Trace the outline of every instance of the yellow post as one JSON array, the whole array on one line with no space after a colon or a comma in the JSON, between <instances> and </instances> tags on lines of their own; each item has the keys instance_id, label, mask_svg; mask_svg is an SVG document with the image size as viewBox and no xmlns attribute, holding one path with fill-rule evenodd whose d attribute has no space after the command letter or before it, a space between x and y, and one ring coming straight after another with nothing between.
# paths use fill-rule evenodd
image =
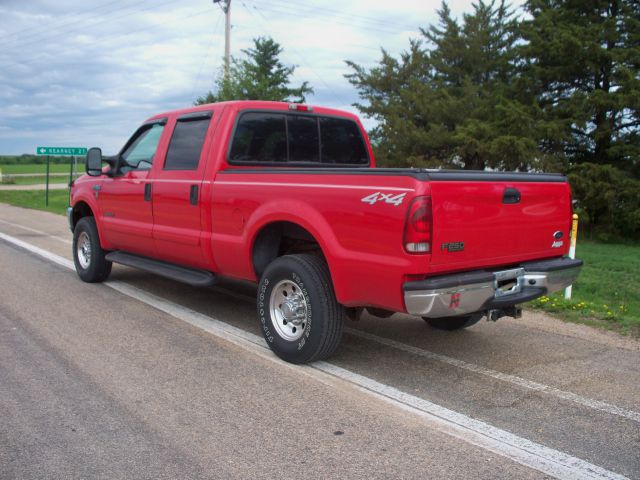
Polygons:
<instances>
[{"instance_id":1,"label":"yellow post","mask_svg":"<svg viewBox=\"0 0 640 480\"><path fill-rule=\"evenodd\" d=\"M574 213L573 216L570 244L569 256L571 259L575 259L575 254L577 238L578 224L578 215ZM572 293L572 284L565 289L565 299L571 299Z\"/></svg>"}]
</instances>

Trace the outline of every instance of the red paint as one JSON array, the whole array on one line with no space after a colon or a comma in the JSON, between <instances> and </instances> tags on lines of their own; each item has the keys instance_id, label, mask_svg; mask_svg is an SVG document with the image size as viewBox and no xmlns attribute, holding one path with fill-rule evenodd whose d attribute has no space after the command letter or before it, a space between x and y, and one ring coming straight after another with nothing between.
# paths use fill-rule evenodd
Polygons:
<instances>
[{"instance_id":1,"label":"red paint","mask_svg":"<svg viewBox=\"0 0 640 480\"><path fill-rule=\"evenodd\" d=\"M552 248L553 233L560 229L568 239L571 207L568 183L536 182L426 181L406 175L374 175L375 161L367 138L372 174L311 174L295 172L272 174L259 172L260 167L229 166L226 157L236 118L240 111L265 109L294 113L286 103L251 101L199 106L154 116L168 119L150 170L117 177L80 177L72 188L72 206L81 201L90 206L95 215L104 249L120 249L212 271L223 276L257 281L251 260L254 242L261 229L273 222L291 222L305 229L317 240L329 265L338 301L347 306L373 306L395 311L404 311L402 284L408 280L436 274L510 265L527 260L558 257L567 253L568 242L561 248ZM163 169L165 156L177 117L185 113L214 110L197 170L169 171ZM352 114L315 106L309 115L336 116L354 120L365 135L359 120ZM522 203L511 205L502 203L502 193L508 187L517 188L522 194ZM430 243L430 253L410 253L404 248L408 239ZM198 186L198 205L189 205L189 195L191 186ZM464 242L463 251L448 251L442 244ZM152 184L152 201L143 201L145 183ZM102 187L96 200L94 188L96 184Z\"/></svg>"}]
</instances>

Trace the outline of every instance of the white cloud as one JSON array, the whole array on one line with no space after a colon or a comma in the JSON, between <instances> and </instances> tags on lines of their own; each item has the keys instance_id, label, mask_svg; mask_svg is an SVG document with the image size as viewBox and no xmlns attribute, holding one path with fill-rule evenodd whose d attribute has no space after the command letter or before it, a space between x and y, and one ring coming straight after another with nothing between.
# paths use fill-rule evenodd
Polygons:
<instances>
[{"instance_id":1,"label":"white cloud","mask_svg":"<svg viewBox=\"0 0 640 480\"><path fill-rule=\"evenodd\" d=\"M0 26L0 128L0 154L34 152L36 145L101 146L107 153L116 151L137 126L147 117L160 112L189 105L213 86L213 80L221 69L224 46L224 19L220 8L209 0L101 0L100 4L67 0L4 1L0 7L3 22ZM440 1L397 0L393 3L374 0L288 2L284 0L232 0L232 55L240 55L240 50L251 47L254 36L271 36L284 47L283 61L298 66L293 79L296 84L308 79L316 92L308 102L356 112L350 105L357 100L357 93L343 76L350 71L343 61L348 59L370 67L380 58L380 46L395 55L407 48L409 38L419 37L419 29L436 20ZM455 0L449 3L455 15L471 9L471 1Z\"/></svg>"}]
</instances>

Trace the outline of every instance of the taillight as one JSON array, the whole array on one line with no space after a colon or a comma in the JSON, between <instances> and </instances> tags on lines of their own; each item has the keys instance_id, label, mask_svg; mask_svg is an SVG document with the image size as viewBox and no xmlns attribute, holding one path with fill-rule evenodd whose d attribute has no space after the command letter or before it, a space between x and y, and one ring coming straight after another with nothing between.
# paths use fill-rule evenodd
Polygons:
<instances>
[{"instance_id":1,"label":"taillight","mask_svg":"<svg viewBox=\"0 0 640 480\"><path fill-rule=\"evenodd\" d=\"M421 196L415 198L410 205L407 214L404 232L404 247L407 252L412 254L431 253L432 227L432 204L431 197L427 196Z\"/></svg>"}]
</instances>

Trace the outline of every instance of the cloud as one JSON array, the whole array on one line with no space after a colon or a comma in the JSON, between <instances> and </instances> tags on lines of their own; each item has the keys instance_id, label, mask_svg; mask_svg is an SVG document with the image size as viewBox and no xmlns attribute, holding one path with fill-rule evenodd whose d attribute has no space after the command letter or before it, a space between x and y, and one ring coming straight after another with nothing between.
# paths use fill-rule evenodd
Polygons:
<instances>
[{"instance_id":1,"label":"cloud","mask_svg":"<svg viewBox=\"0 0 640 480\"><path fill-rule=\"evenodd\" d=\"M224 47L224 16L220 8L207 0L105 0L100 4L67 0L4 0L0 6L1 23L0 78L0 154L32 153L38 145L65 146L101 146L106 153L116 152L142 121L159 112L187 106L210 89L221 67ZM393 3L369 0L289 2L285 0L232 0L232 54L236 55L252 45L252 37L271 36L284 47L284 63L298 66L292 81L295 85L307 79L316 90L309 103L355 111L351 104L357 101L357 93L343 76L350 72L344 61L348 59L370 67L379 59L381 45L395 56L408 47L408 39L419 36L419 29L435 21L439 1L417 2L410 0L397 0ZM471 9L470 2L457 0L449 3L455 15Z\"/></svg>"}]
</instances>

